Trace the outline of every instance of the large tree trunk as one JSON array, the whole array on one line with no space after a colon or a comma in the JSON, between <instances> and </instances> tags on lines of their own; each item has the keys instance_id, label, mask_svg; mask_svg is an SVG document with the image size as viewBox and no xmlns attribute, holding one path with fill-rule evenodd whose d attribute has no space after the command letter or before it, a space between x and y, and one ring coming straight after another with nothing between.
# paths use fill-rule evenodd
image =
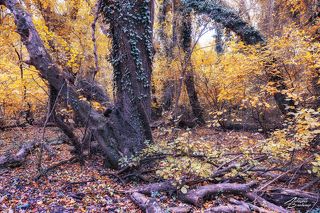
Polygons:
<instances>
[{"instance_id":1,"label":"large tree trunk","mask_svg":"<svg viewBox=\"0 0 320 213\"><path fill-rule=\"evenodd\" d=\"M10 10L14 17L17 30L21 37L22 42L26 47L29 53L30 63L38 69L40 76L48 82L59 93L62 98L70 104L73 110L79 112L80 119L83 121L88 121L88 125L93 134L95 139L99 144L108 166L115 168L119 166L118 162L121 157L131 155L141 150L144 140L152 140L152 137L149 125L150 109L150 85L151 65L153 52L151 40L152 36L151 7L151 3L144 6L144 1L138 3L134 9L123 8L125 13L132 14L133 12L142 8L143 26L138 29L140 19L131 19L131 22L125 22L127 28L122 28L118 26L119 22L124 22L124 17L122 15L117 17L117 22L113 23L114 47L120 47L114 49L114 55L120 54L114 60L117 91L117 98L116 105L111 113L106 117L91 108L88 102L80 100L77 90L69 80L68 74L63 72L54 62L48 53L38 33L35 28L30 15L17 0L0 0L0 5L4 5ZM126 33L124 32L129 29L129 35L134 34L138 37L143 36L144 41L148 42L137 41L130 37L126 37L122 40L119 40L121 35ZM137 76L136 72L143 75L145 72L146 76ZM123 2L112 3L120 6ZM116 35L114 31L120 31L121 34ZM96 87L93 81L92 87ZM130 111L134 114L129 115ZM103 10L107 13L107 9Z\"/></svg>"},{"instance_id":2,"label":"large tree trunk","mask_svg":"<svg viewBox=\"0 0 320 213\"><path fill-rule=\"evenodd\" d=\"M103 1L103 13L106 20L110 25L113 44L112 49L112 57L111 61L114 69L115 93L116 93L115 104L125 121L129 123L135 131L138 137L136 141L136 146L143 147L145 140L152 141L152 136L150 127L151 111L151 83L152 63L154 51L152 42L153 32L152 19L151 14L153 14L153 2L144 0L134 1L127 0L125 1ZM133 5L128 8L128 5Z\"/></svg>"}]
</instances>

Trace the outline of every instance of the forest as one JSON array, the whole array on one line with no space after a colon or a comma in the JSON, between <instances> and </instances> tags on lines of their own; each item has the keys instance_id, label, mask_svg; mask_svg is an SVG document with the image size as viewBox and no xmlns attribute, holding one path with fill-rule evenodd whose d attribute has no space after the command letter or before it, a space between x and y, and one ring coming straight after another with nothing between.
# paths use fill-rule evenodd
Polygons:
<instances>
[{"instance_id":1,"label":"forest","mask_svg":"<svg viewBox=\"0 0 320 213\"><path fill-rule=\"evenodd\" d=\"M0 212L8 213L21 212L86 212L207 213L260 212L265 213L320 212L320 0L21 0L0 0Z\"/></svg>"}]
</instances>

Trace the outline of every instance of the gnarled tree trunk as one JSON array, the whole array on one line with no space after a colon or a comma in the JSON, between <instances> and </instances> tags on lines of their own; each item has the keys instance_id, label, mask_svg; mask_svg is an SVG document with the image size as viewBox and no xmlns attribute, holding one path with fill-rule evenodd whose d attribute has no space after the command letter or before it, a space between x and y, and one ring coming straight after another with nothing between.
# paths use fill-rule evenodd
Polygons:
<instances>
[{"instance_id":1,"label":"gnarled tree trunk","mask_svg":"<svg viewBox=\"0 0 320 213\"><path fill-rule=\"evenodd\" d=\"M151 80L153 53L154 52L152 43L153 31L152 26L153 2L145 0L134 1L125 0L127 1L104 1L102 7L104 17L111 29L111 34L113 43L112 48L112 57L111 62L113 66L114 70L115 91L116 95L115 100L115 105L123 117L134 129L137 136L136 146L143 147L145 140L152 141L152 136L149 123L151 116Z\"/></svg>"},{"instance_id":2,"label":"gnarled tree trunk","mask_svg":"<svg viewBox=\"0 0 320 213\"><path fill-rule=\"evenodd\" d=\"M150 42L152 37L152 1L125 1L111 2L105 1L103 11L107 18L113 12L118 15L112 24L114 44L113 53L113 63L115 70L115 79L117 90L116 102L110 113L106 117L91 108L88 102L80 100L78 92L66 73L55 64L45 47L44 44L35 28L30 15L24 8L18 0L0 0L0 5L6 6L13 14L18 33L20 34L22 42L26 47L28 51L30 59L30 63L37 68L41 77L47 81L51 87L58 91L61 97L70 104L73 110L79 112L80 119L83 121L88 121L88 125L95 139L99 144L108 166L115 168L119 167L119 159L124 156L129 156L141 150L144 145L145 140L153 141L149 124L150 112L150 85L151 67L153 52L152 42ZM136 18L136 14L142 15ZM92 87L96 87L93 81ZM109 11L112 7L114 11ZM135 15L134 19L131 15Z\"/></svg>"}]
</instances>

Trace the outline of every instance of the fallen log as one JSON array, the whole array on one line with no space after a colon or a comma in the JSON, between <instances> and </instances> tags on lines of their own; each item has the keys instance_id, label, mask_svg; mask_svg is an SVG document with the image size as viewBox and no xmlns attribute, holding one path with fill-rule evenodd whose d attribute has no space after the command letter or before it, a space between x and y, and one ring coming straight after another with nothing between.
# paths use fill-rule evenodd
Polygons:
<instances>
[{"instance_id":1,"label":"fallen log","mask_svg":"<svg viewBox=\"0 0 320 213\"><path fill-rule=\"evenodd\" d=\"M245 213L258 212L267 213L265 212L272 213L269 211L265 211L258 207L254 208L252 208L247 204L236 205L232 205L228 204L229 205L223 205L211 208L205 211L205 213L241 213Z\"/></svg>"},{"instance_id":2,"label":"fallen log","mask_svg":"<svg viewBox=\"0 0 320 213\"><path fill-rule=\"evenodd\" d=\"M287 213L291 212L287 210L280 206L278 206L266 200L255 193L251 192L249 192L245 194L246 197L253 202L258 204L263 207L271 210L275 212L282 213Z\"/></svg>"},{"instance_id":3,"label":"fallen log","mask_svg":"<svg viewBox=\"0 0 320 213\"><path fill-rule=\"evenodd\" d=\"M191 212L192 208L189 206L178 206L176 207L172 207L168 208L168 211L171 213L187 213Z\"/></svg>"},{"instance_id":4,"label":"fallen log","mask_svg":"<svg viewBox=\"0 0 320 213\"><path fill-rule=\"evenodd\" d=\"M145 185L143 185L134 189L133 192L137 192L142 193L148 195L150 195L154 192L160 192L164 191L168 192L169 191L175 191L177 189L176 186L173 185L171 181L165 181L165 182L149 184Z\"/></svg>"},{"instance_id":5,"label":"fallen log","mask_svg":"<svg viewBox=\"0 0 320 213\"><path fill-rule=\"evenodd\" d=\"M256 182L250 182L252 183L244 184L226 183L210 185L202 186L195 189L191 190L185 194L180 194L179 199L183 201L194 205L198 207L201 207L204 201L209 198L216 195L228 193L227 194L233 193L236 194L244 194L257 184Z\"/></svg>"},{"instance_id":6,"label":"fallen log","mask_svg":"<svg viewBox=\"0 0 320 213\"><path fill-rule=\"evenodd\" d=\"M245 206L239 205L232 205L228 204L230 205L220 206L214 207L209 209L204 212L207 213L235 213L233 212L242 213L251 213L251 210Z\"/></svg>"},{"instance_id":7,"label":"fallen log","mask_svg":"<svg viewBox=\"0 0 320 213\"><path fill-rule=\"evenodd\" d=\"M309 199L315 201L315 202L320 201L320 195L315 193L308 192L295 189L275 189L268 192L271 192L267 194L275 194L284 195L292 197L300 197Z\"/></svg>"},{"instance_id":8,"label":"fallen log","mask_svg":"<svg viewBox=\"0 0 320 213\"><path fill-rule=\"evenodd\" d=\"M16 154L12 155L7 155L0 157L0 168L3 168L7 167L14 168L22 165L29 153L33 150L38 146L38 143L35 141L31 141L31 142L23 144L19 151Z\"/></svg>"},{"instance_id":9,"label":"fallen log","mask_svg":"<svg viewBox=\"0 0 320 213\"><path fill-rule=\"evenodd\" d=\"M309 210L313 208L319 208L320 206L320 195L315 193L307 192L299 190L287 189L273 189L275 190L268 191L268 192L265 197L268 200L278 205L284 205L286 208L291 209L295 209L301 211L305 211Z\"/></svg>"},{"instance_id":10,"label":"fallen log","mask_svg":"<svg viewBox=\"0 0 320 213\"><path fill-rule=\"evenodd\" d=\"M250 203L247 203L243 201L241 201L231 198L230 201L231 204L240 205L244 206L250 209L251 211L252 213L252 211L262 213L272 213L272 211L267 210L263 208L257 206Z\"/></svg>"},{"instance_id":11,"label":"fallen log","mask_svg":"<svg viewBox=\"0 0 320 213\"><path fill-rule=\"evenodd\" d=\"M135 192L133 193L132 193L130 197L133 202L138 206L145 212L148 213L164 213L164 212L161 207L155 199L147 197L141 193Z\"/></svg>"},{"instance_id":12,"label":"fallen log","mask_svg":"<svg viewBox=\"0 0 320 213\"><path fill-rule=\"evenodd\" d=\"M15 168L21 166L24 162L29 154L35 149L40 146L41 143L34 141L28 142L22 145L18 152L15 154L8 155L2 156L0 158L0 168ZM44 143L43 145L45 150L47 151L50 157L55 157L56 155L56 153L52 147L48 144Z\"/></svg>"}]
</instances>

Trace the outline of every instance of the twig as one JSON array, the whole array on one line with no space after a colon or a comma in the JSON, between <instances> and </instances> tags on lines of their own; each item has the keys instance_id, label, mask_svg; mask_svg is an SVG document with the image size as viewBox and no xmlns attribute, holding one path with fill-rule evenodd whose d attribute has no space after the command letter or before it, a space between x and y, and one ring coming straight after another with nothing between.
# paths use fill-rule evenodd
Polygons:
<instances>
[{"instance_id":1,"label":"twig","mask_svg":"<svg viewBox=\"0 0 320 213\"><path fill-rule=\"evenodd\" d=\"M45 133L47 124L49 121L49 120L55 109L56 103L57 105L58 98L60 95L62 90L65 85L65 82L61 87L57 95L54 103L52 107L51 111L48 111L44 125L42 131L42 137L40 145L40 149L37 167L38 167L38 172L42 173L42 160L43 152L45 137Z\"/></svg>"},{"instance_id":2,"label":"twig","mask_svg":"<svg viewBox=\"0 0 320 213\"><path fill-rule=\"evenodd\" d=\"M317 178L308 183L299 189L302 190L306 190L310 188L314 185L318 183L319 181L320 183L320 177Z\"/></svg>"},{"instance_id":3,"label":"twig","mask_svg":"<svg viewBox=\"0 0 320 213\"><path fill-rule=\"evenodd\" d=\"M46 169L41 171L41 173L34 179L37 181L42 177L47 175L47 173L65 164L70 163L76 162L78 159L75 157L71 157L71 158L67 160L61 161L55 164L50 167L46 168Z\"/></svg>"},{"instance_id":4,"label":"twig","mask_svg":"<svg viewBox=\"0 0 320 213\"><path fill-rule=\"evenodd\" d=\"M299 169L310 160L310 157L301 164L279 175L275 178L264 185L258 189L257 190L257 191L261 191L265 188L279 179L285 175L297 169L297 170Z\"/></svg>"}]
</instances>

